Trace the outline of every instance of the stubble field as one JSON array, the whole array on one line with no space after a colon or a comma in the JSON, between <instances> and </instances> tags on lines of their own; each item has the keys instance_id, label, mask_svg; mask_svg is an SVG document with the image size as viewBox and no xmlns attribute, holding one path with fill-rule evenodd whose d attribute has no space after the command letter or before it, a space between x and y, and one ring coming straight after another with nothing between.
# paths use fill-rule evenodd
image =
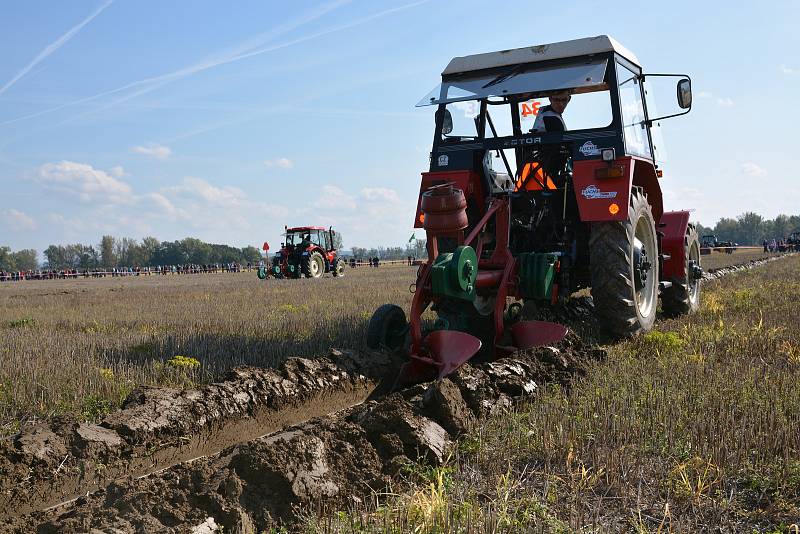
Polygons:
<instances>
[{"instance_id":1,"label":"stubble field","mask_svg":"<svg viewBox=\"0 0 800 534\"><path fill-rule=\"evenodd\" d=\"M378 306L389 301L407 309L412 297L408 287L415 279L416 267L384 265L378 268L362 267L347 270L345 278L325 277L319 280L258 280L254 273L151 276L78 280L32 281L0 284L0 435L12 434L22 423L67 412L86 420L96 420L119 405L133 388L140 384L190 387L211 382L238 364L272 367L292 356L314 356L326 353L332 347L362 349L368 319ZM705 268L717 268L762 257L761 251L741 251L732 255L718 254L702 257Z\"/></svg>"}]
</instances>

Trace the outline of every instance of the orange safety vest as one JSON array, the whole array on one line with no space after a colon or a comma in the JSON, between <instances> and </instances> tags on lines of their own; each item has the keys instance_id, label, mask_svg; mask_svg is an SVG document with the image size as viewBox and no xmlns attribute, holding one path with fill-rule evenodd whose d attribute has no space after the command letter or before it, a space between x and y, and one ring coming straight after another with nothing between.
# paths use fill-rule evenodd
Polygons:
<instances>
[{"instance_id":1,"label":"orange safety vest","mask_svg":"<svg viewBox=\"0 0 800 534\"><path fill-rule=\"evenodd\" d=\"M519 191L523 186L524 183L525 190L542 190L542 186L539 184L544 184L548 190L556 190L557 188L551 177L544 172L540 164L533 162L526 164L516 184L515 191ZM528 177L534 168L535 177L528 180Z\"/></svg>"}]
</instances>

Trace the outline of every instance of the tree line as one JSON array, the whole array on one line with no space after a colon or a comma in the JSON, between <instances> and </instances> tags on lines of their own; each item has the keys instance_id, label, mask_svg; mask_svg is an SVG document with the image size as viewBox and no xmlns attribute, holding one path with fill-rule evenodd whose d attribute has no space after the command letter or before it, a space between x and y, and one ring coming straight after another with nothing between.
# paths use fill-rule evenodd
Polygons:
<instances>
[{"instance_id":1,"label":"tree line","mask_svg":"<svg viewBox=\"0 0 800 534\"><path fill-rule=\"evenodd\" d=\"M426 247L426 239L417 239L407 244L405 247L375 247L371 248L357 247L352 247L352 251L353 257L364 259L377 257L383 260L396 260L405 259L409 256L420 258L427 256Z\"/></svg>"},{"instance_id":2,"label":"tree line","mask_svg":"<svg viewBox=\"0 0 800 534\"><path fill-rule=\"evenodd\" d=\"M207 243L195 238L161 242L156 237L146 237L139 241L129 237L117 238L106 234L97 245L76 244L50 245L44 252L44 267L54 269L87 269L123 267L144 267L162 265L245 263L258 263L262 258L260 249L252 246L238 248L227 245ZM697 222L699 235L714 234L722 241L733 241L743 245L759 245L765 240L786 238L793 232L800 232L800 215L779 215L774 219L767 219L753 212L747 212L735 218L721 218L712 229ZM420 258L426 256L425 239L412 241L403 247L352 247L353 256L359 258L404 259L409 256ZM8 246L0 246L0 271L25 271L40 268L37 250L25 249L14 252Z\"/></svg>"},{"instance_id":3,"label":"tree line","mask_svg":"<svg viewBox=\"0 0 800 534\"><path fill-rule=\"evenodd\" d=\"M712 229L698 224L698 231L700 235L715 234L720 241L732 241L742 245L761 245L763 241L774 239L778 240L787 238L792 232L800 232L800 215L794 215L790 216L781 214L774 219L766 219L754 212L747 212L735 218L721 218Z\"/></svg>"},{"instance_id":4,"label":"tree line","mask_svg":"<svg viewBox=\"0 0 800 534\"><path fill-rule=\"evenodd\" d=\"M32 249L26 249L14 252L8 246L0 246L0 271L10 272L13 271L23 271L34 270L38 268L38 254L36 250Z\"/></svg>"},{"instance_id":5,"label":"tree line","mask_svg":"<svg viewBox=\"0 0 800 534\"><path fill-rule=\"evenodd\" d=\"M260 250L252 246L238 248L227 245L207 243L195 238L187 238L172 242L166 241L162 242L153 237L145 237L141 241L131 238L117 238L106 234L97 245L82 244L50 245L44 252L44 267L50 269L90 269L122 267L144 267L193 264L200 265L237 263L241 264L252 263L256 264L262 259ZM37 251L31 249L14 252L8 247L0 247L0 270L9 271L33 270L39 268Z\"/></svg>"}]
</instances>

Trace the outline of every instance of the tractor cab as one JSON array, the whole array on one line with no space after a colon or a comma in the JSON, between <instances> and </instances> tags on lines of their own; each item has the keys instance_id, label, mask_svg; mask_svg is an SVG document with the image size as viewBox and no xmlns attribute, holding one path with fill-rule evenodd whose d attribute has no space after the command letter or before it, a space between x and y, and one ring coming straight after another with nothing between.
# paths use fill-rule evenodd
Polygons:
<instances>
[{"instance_id":1,"label":"tractor cab","mask_svg":"<svg viewBox=\"0 0 800 534\"><path fill-rule=\"evenodd\" d=\"M717 246L718 242L716 235L703 235L701 238L701 246L705 248L712 248Z\"/></svg>"},{"instance_id":2,"label":"tractor cab","mask_svg":"<svg viewBox=\"0 0 800 534\"><path fill-rule=\"evenodd\" d=\"M632 181L646 188L656 221L664 211L658 180L662 173L656 162L664 160L658 120L688 113L691 106L691 84L689 76L645 73L635 55L607 35L552 44L453 58L442 73L442 82L420 101L417 106L437 106L429 172L423 174L420 193L439 183L453 182L467 194L469 222L475 224L489 195L515 194L519 216L524 216L525 203L546 207L558 218L589 222L603 220L610 215L619 221L628 216L626 200ZM672 76L677 79L677 106L674 113L657 118L649 107L645 81ZM530 247L530 235L512 237L512 248L516 253ZM564 239L545 235L549 229L535 237L538 244L555 246ZM585 253L588 242L578 235L578 253ZM420 207L414 226L423 227ZM579 195L568 195L571 188Z\"/></svg>"},{"instance_id":3,"label":"tractor cab","mask_svg":"<svg viewBox=\"0 0 800 534\"><path fill-rule=\"evenodd\" d=\"M298 278L302 276L310 278L319 278L326 272L331 272L336 276L344 276L345 261L339 258L338 253L342 245L341 235L332 228L316 227L297 227L291 228L285 227L284 239L281 250L274 255L271 273L274 277L285 278Z\"/></svg>"}]
</instances>

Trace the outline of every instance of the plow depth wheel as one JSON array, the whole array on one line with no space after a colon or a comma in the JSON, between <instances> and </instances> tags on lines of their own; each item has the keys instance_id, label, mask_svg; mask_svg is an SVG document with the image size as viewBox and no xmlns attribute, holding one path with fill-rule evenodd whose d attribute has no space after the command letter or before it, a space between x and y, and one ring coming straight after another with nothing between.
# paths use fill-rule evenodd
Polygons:
<instances>
[{"instance_id":1,"label":"plow depth wheel","mask_svg":"<svg viewBox=\"0 0 800 534\"><path fill-rule=\"evenodd\" d=\"M368 324L366 341L369 348L375 350L382 350L387 349L393 351L402 349L405 343L408 327L404 310L398 306L393 304L384 304L377 309L372 316Z\"/></svg>"},{"instance_id":2,"label":"plow depth wheel","mask_svg":"<svg viewBox=\"0 0 800 534\"><path fill-rule=\"evenodd\" d=\"M317 278L321 277L325 269L325 264L322 255L318 252L313 252L304 260L304 273L307 278Z\"/></svg>"},{"instance_id":3,"label":"plow depth wheel","mask_svg":"<svg viewBox=\"0 0 800 534\"><path fill-rule=\"evenodd\" d=\"M683 279L675 281L672 286L666 289L662 295L662 308L665 314L672 316L693 313L698 310L700 297L700 280L702 276L702 271L700 261L701 250L696 229L691 224L686 232L685 243L685 271Z\"/></svg>"},{"instance_id":4,"label":"plow depth wheel","mask_svg":"<svg viewBox=\"0 0 800 534\"><path fill-rule=\"evenodd\" d=\"M591 291L598 317L610 333L619 336L628 336L650 330L656 318L659 276L658 265L658 248L654 218L646 196L640 188L634 188L631 195L627 221L593 223L590 240Z\"/></svg>"}]
</instances>

